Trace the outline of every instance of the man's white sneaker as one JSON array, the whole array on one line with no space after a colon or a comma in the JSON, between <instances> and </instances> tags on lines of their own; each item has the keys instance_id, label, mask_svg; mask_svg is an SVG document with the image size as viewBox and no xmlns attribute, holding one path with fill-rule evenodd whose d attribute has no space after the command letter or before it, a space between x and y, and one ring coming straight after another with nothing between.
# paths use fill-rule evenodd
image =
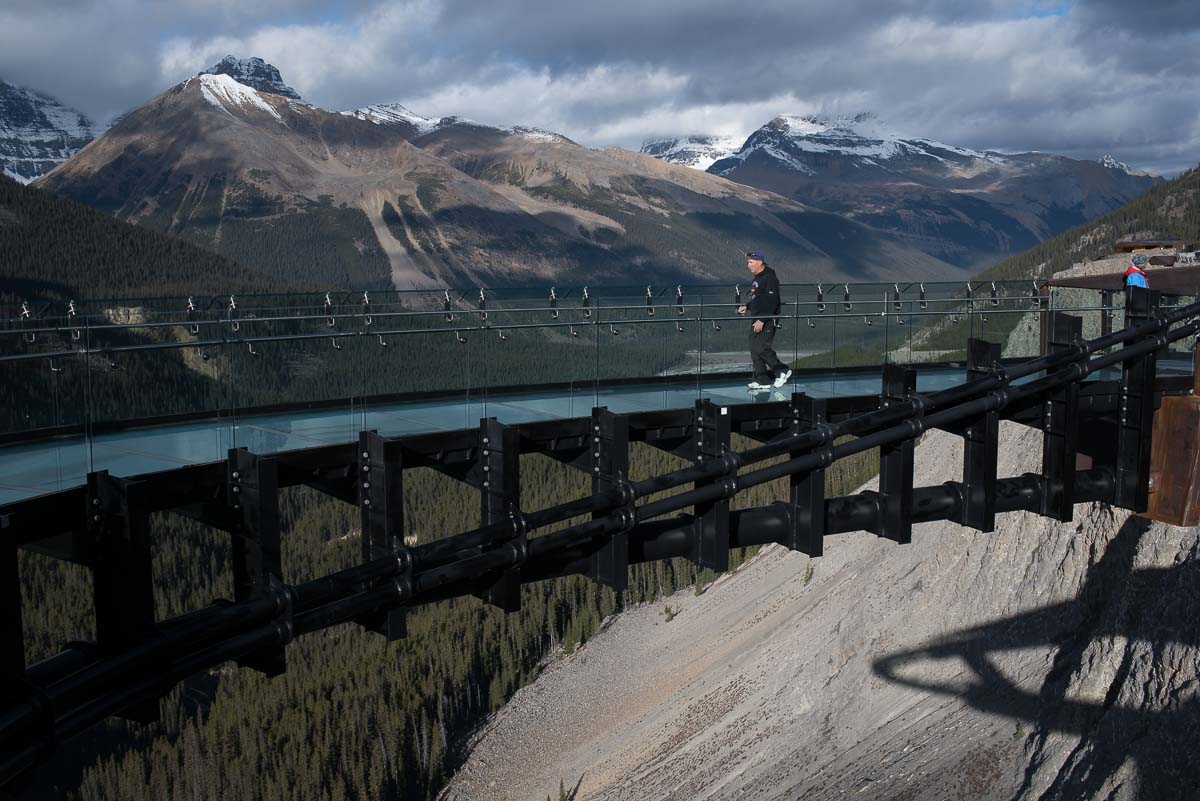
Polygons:
<instances>
[{"instance_id":1,"label":"man's white sneaker","mask_svg":"<svg viewBox=\"0 0 1200 801\"><path fill-rule=\"evenodd\" d=\"M771 384L762 384L756 381L751 381L747 386L750 391L761 391L770 389Z\"/></svg>"},{"instance_id":2,"label":"man's white sneaker","mask_svg":"<svg viewBox=\"0 0 1200 801\"><path fill-rule=\"evenodd\" d=\"M792 375L792 370L788 369L774 380L774 388L782 388L790 379Z\"/></svg>"}]
</instances>

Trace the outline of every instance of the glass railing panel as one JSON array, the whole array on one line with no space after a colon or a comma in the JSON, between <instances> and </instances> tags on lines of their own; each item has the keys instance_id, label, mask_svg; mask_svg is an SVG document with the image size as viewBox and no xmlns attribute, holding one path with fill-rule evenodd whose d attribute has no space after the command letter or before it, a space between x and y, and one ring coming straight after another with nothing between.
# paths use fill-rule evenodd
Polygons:
<instances>
[{"instance_id":1,"label":"glass railing panel","mask_svg":"<svg viewBox=\"0 0 1200 801\"><path fill-rule=\"evenodd\" d=\"M1169 343L1165 354L1160 355L1160 360L1165 362L1158 372L1161 374L1173 373L1178 374L1191 372L1194 368L1194 364L1197 341L1197 336L1193 334ZM1200 296L1194 295L1164 295L1160 298L1163 313L1169 313L1180 307L1193 304L1200 300ZM1115 322L1116 327L1120 327L1121 322ZM1120 298L1120 302L1124 301L1123 292Z\"/></svg>"},{"instance_id":2,"label":"glass railing panel","mask_svg":"<svg viewBox=\"0 0 1200 801\"><path fill-rule=\"evenodd\" d=\"M744 402L750 399L747 386L753 377L752 361L749 348L752 321L746 316L737 314L738 306L749 301L748 293L738 297L732 295L718 296L714 291L698 299L685 316L695 320L684 325L694 344L690 359L693 371L699 373L698 387L705 396L724 402Z\"/></svg>"},{"instance_id":3,"label":"glass railing panel","mask_svg":"<svg viewBox=\"0 0 1200 801\"><path fill-rule=\"evenodd\" d=\"M552 302L548 292L544 295L515 292L489 300L487 318L478 334L481 344L481 381L485 389L486 415L508 424L560 417L588 415L594 402L595 334L588 317L572 303Z\"/></svg>"},{"instance_id":4,"label":"glass railing panel","mask_svg":"<svg viewBox=\"0 0 1200 801\"><path fill-rule=\"evenodd\" d=\"M644 292L639 295L621 296L609 295L597 310L594 325L596 343L597 404L621 412L668 408L691 405L696 397L695 386L690 376L681 381L679 375L669 373L680 366L676 361L670 331L677 333L678 316L674 318L656 306L652 315L646 305Z\"/></svg>"},{"instance_id":5,"label":"glass railing panel","mask_svg":"<svg viewBox=\"0 0 1200 801\"><path fill-rule=\"evenodd\" d=\"M359 315L334 308L329 315L316 319L291 319L281 316L252 317L247 313L227 325L232 357L229 389L235 422L234 445L262 453L321 445L353 439L361 428L363 377L368 355L376 356L379 346L365 334Z\"/></svg>"}]
</instances>

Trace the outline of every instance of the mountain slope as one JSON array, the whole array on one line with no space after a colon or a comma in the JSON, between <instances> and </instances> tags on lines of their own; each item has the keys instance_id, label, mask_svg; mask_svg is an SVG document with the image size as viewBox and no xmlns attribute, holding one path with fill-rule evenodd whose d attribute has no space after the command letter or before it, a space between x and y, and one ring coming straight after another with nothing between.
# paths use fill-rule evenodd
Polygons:
<instances>
[{"instance_id":1,"label":"mountain slope","mask_svg":"<svg viewBox=\"0 0 1200 801\"><path fill-rule=\"evenodd\" d=\"M1009 258L997 264L980 277L991 279L1024 279L1032 276L1047 277L1067 269L1077 262L1094 260L1112 252L1113 242L1126 237L1178 237L1193 247L1200 247L1200 166L1170 180L1155 186L1139 197L1083 225L1075 227L1021 254Z\"/></svg>"},{"instance_id":2,"label":"mountain slope","mask_svg":"<svg viewBox=\"0 0 1200 801\"><path fill-rule=\"evenodd\" d=\"M96 134L98 129L92 121L78 111L68 108L49 96L16 86L0 80L0 174L27 183L49 171L85 146Z\"/></svg>"},{"instance_id":3,"label":"mountain slope","mask_svg":"<svg viewBox=\"0 0 1200 801\"><path fill-rule=\"evenodd\" d=\"M278 283L212 252L150 230L113 219L109 215L42 190L0 176L0 292L10 298L51 298L84 300L127 296L264 291Z\"/></svg>"},{"instance_id":4,"label":"mountain slope","mask_svg":"<svg viewBox=\"0 0 1200 801\"><path fill-rule=\"evenodd\" d=\"M1191 747L1200 728L1200 707L1193 688L1200 677L1200 642L1194 622L1200 610L1200 530L1157 525L1100 504L1077 505L1075 522L1064 524L1026 513L1000 514L993 534L942 522L916 526L912 545L900 546L866 533L832 536L820 561L774 546L697 596L689 591L663 600L676 613L668 620L662 602L625 612L577 652L556 662L493 717L471 742L471 755L440 798L444 801L541 799L561 781L590 801L693 799L807 799L1029 801L1183 799L1200 795L1200 769ZM940 430L929 434L915 453L919 486L961 478L962 440ZM1001 475L1016 475L1039 468L1040 432L1006 423L1001 429ZM513 761L512 752L535 756Z\"/></svg>"},{"instance_id":5,"label":"mountain slope","mask_svg":"<svg viewBox=\"0 0 1200 801\"><path fill-rule=\"evenodd\" d=\"M893 276L952 277L960 271L892 237L763 191L625 151L588 149L553 133L525 128L496 129L449 117L434 123L393 104L344 113L327 112L275 91L261 91L234 80L240 61L222 73L207 72L176 86L125 117L83 153L41 179L40 186L148 227L182 236L270 274L333 286L489 285L595 281L653 283L741 278L746 249L765 248L783 277L793 280L884 280ZM276 70L264 65L269 88L283 84Z\"/></svg>"},{"instance_id":6,"label":"mountain slope","mask_svg":"<svg viewBox=\"0 0 1200 801\"><path fill-rule=\"evenodd\" d=\"M911 245L965 268L979 268L1111 210L1146 190L1159 179L1132 171L1110 157L1092 163L1038 152L1010 155L972 150L900 134L871 114L860 114L852 117L778 116L754 132L739 149L707 166L709 172L787 196L800 202L848 216L871 227L904 237ZM664 158L677 158L678 149L666 148Z\"/></svg>"},{"instance_id":7,"label":"mountain slope","mask_svg":"<svg viewBox=\"0 0 1200 801\"><path fill-rule=\"evenodd\" d=\"M899 242L838 216L790 202L778 196L618 148L590 149L554 133L525 128L503 129L445 120L434 130L413 139L413 143L483 182L565 233L573 226L599 245L607 247L618 260L612 267L599 260L593 271L603 275L622 267L631 280L653 283L676 276L703 280L743 277L743 251L756 247L765 250L783 278L796 281L851 280L884 280L897 275L956 276L951 267Z\"/></svg>"}]
</instances>

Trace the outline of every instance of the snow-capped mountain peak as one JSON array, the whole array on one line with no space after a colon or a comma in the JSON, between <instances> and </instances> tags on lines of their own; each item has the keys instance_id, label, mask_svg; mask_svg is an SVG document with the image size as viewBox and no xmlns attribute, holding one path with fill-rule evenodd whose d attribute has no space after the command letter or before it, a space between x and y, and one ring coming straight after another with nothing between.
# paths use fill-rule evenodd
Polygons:
<instances>
[{"instance_id":1,"label":"snow-capped mountain peak","mask_svg":"<svg viewBox=\"0 0 1200 801\"><path fill-rule=\"evenodd\" d=\"M1115 159L1112 155L1106 153L1103 157L1097 160L1100 165L1106 168L1120 170L1126 172L1130 172L1128 165Z\"/></svg>"},{"instance_id":2,"label":"snow-capped mountain peak","mask_svg":"<svg viewBox=\"0 0 1200 801\"><path fill-rule=\"evenodd\" d=\"M482 123L461 116L448 116L435 119L423 116L412 111L399 103L392 102L372 105L356 109L337 112L341 114L381 125L393 125L410 126L414 131L414 136L419 136L452 126L468 126L486 129L537 141L550 142L564 140L562 135L540 128L524 126L495 126Z\"/></svg>"},{"instance_id":3,"label":"snow-capped mountain peak","mask_svg":"<svg viewBox=\"0 0 1200 801\"><path fill-rule=\"evenodd\" d=\"M723 136L689 135L684 137L649 140L643 143L640 152L671 163L687 166L703 171L708 169L713 163L737 153L745 140L745 136Z\"/></svg>"},{"instance_id":4,"label":"snow-capped mountain peak","mask_svg":"<svg viewBox=\"0 0 1200 801\"><path fill-rule=\"evenodd\" d=\"M235 81L258 91L282 96L294 100L301 100L300 95L293 89L284 83L278 69L274 66L257 57L242 59L228 54L210 69L202 71L199 75L227 75Z\"/></svg>"},{"instance_id":5,"label":"snow-capped mountain peak","mask_svg":"<svg viewBox=\"0 0 1200 801\"><path fill-rule=\"evenodd\" d=\"M84 146L102 130L81 113L63 105L53 98L32 90L16 86L0 80L0 172L23 183L28 183L52 169Z\"/></svg>"},{"instance_id":6,"label":"snow-capped mountain peak","mask_svg":"<svg viewBox=\"0 0 1200 801\"><path fill-rule=\"evenodd\" d=\"M259 91L236 80L228 74L202 73L192 80L199 81L201 93L205 100L212 105L233 116L235 110L256 109L265 113L282 123L282 118L278 111L262 97Z\"/></svg>"},{"instance_id":7,"label":"snow-capped mountain peak","mask_svg":"<svg viewBox=\"0 0 1200 801\"><path fill-rule=\"evenodd\" d=\"M413 126L419 134L427 133L438 128L438 121L422 116L411 111L399 103L380 103L357 109L341 111L340 114L383 125L406 124Z\"/></svg>"},{"instance_id":8,"label":"snow-capped mountain peak","mask_svg":"<svg viewBox=\"0 0 1200 801\"><path fill-rule=\"evenodd\" d=\"M780 114L770 121L766 126L780 129L795 137L804 137L820 135L835 131L847 133L868 139L889 140L904 138L876 116L873 112L863 112L855 115L807 115L803 116Z\"/></svg>"}]
</instances>

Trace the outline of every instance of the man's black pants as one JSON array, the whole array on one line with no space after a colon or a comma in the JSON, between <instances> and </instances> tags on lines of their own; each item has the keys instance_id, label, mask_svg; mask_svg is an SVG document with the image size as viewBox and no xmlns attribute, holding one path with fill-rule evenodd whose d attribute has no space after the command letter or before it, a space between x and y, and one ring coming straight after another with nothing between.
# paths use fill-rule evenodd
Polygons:
<instances>
[{"instance_id":1,"label":"man's black pants","mask_svg":"<svg viewBox=\"0 0 1200 801\"><path fill-rule=\"evenodd\" d=\"M754 380L760 383L771 383L774 377L781 375L789 369L780 359L772 348L772 344L777 329L774 321L766 321L761 332L755 333L752 328L749 339L749 348L753 366Z\"/></svg>"}]
</instances>

